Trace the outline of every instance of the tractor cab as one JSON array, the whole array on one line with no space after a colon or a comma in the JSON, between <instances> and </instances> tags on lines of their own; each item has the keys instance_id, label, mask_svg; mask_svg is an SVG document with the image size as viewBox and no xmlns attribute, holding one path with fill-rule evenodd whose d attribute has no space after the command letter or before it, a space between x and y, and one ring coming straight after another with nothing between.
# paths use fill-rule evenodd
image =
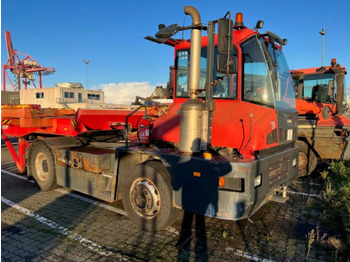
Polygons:
<instances>
[{"instance_id":1,"label":"tractor cab","mask_svg":"<svg viewBox=\"0 0 350 262\"><path fill-rule=\"evenodd\" d=\"M198 100L203 102L211 115L208 122L213 123L209 129L208 142L214 148L226 150L251 159L270 154L271 148L278 146L285 148L292 148L296 139L297 123L297 112L295 108L295 96L290 73L282 48L288 41L270 32L259 33L263 22L259 20L255 31L244 26L242 13L237 13L236 20L232 26L232 35L230 39L220 36L220 18L218 22L219 26L218 34L210 35L211 29L207 29L209 35L201 37L199 84L195 90ZM167 115L155 121L152 136L154 141L166 141L178 145L180 129L180 109L182 104L191 99L192 92L189 87L191 66L190 59L192 50L191 41L182 39L170 39L163 41L150 37L146 38L151 41L164 43L174 47L175 53L173 95L174 102L170 107Z\"/></svg>"},{"instance_id":2,"label":"tractor cab","mask_svg":"<svg viewBox=\"0 0 350 262\"><path fill-rule=\"evenodd\" d=\"M342 66L336 63L336 59L332 59L331 66L293 70L291 72L293 79L293 84L295 92L297 109L300 114L310 115L312 114L326 119L331 115L343 115L347 109L347 105L345 87L346 89L345 76L347 73L346 69Z\"/></svg>"}]
</instances>

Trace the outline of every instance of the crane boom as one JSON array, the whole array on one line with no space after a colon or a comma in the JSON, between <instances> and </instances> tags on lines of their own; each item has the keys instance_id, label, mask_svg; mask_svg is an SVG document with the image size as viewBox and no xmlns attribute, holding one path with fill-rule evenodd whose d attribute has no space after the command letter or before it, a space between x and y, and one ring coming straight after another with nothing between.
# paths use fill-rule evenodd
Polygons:
<instances>
[{"instance_id":1,"label":"crane boom","mask_svg":"<svg viewBox=\"0 0 350 262\"><path fill-rule=\"evenodd\" d=\"M5 31L5 37L7 49L8 57L8 61L9 65L14 66L15 66L15 53L13 49L12 41L11 36L11 32L7 31Z\"/></svg>"},{"instance_id":2,"label":"crane boom","mask_svg":"<svg viewBox=\"0 0 350 262\"><path fill-rule=\"evenodd\" d=\"M7 49L8 57L7 63L3 67L3 91L6 91L6 79L8 79L14 90L17 91L21 89L21 78L23 79L22 83L24 84L25 88L32 83L35 88L37 86L33 83L35 82L34 76L36 73L39 77L39 88L42 88L42 75L46 75L53 74L56 70L52 67L43 67L29 55L21 53L14 49L12 43L11 32L5 30L5 37ZM14 80L14 84L7 72L8 68L15 76ZM25 58L21 59L20 56Z\"/></svg>"}]
</instances>

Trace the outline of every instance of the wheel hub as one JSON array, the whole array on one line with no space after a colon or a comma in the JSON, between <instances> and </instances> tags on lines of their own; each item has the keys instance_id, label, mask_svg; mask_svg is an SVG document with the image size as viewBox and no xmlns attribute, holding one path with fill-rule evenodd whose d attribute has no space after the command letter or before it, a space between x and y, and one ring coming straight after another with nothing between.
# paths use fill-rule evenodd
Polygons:
<instances>
[{"instance_id":1,"label":"wheel hub","mask_svg":"<svg viewBox=\"0 0 350 262\"><path fill-rule=\"evenodd\" d=\"M305 168L306 168L308 162L308 158L307 155L303 152L299 151L299 157L298 155L299 161L299 168L297 169L302 170Z\"/></svg>"},{"instance_id":2,"label":"wheel hub","mask_svg":"<svg viewBox=\"0 0 350 262\"><path fill-rule=\"evenodd\" d=\"M37 175L40 180L45 181L48 177L49 174L48 169L48 164L46 155L44 153L40 152L36 157L35 162L35 167Z\"/></svg>"},{"instance_id":3,"label":"wheel hub","mask_svg":"<svg viewBox=\"0 0 350 262\"><path fill-rule=\"evenodd\" d=\"M160 197L159 192L157 188L149 179L142 178L135 181L131 187L130 196L131 203L133 208L138 214L144 218L152 218L158 214L160 206Z\"/></svg>"}]
</instances>

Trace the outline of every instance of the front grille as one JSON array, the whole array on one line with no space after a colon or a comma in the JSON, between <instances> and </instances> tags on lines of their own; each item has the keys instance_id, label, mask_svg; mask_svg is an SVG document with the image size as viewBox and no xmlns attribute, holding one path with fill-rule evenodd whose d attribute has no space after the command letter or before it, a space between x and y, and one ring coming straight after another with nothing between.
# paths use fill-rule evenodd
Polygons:
<instances>
[{"instance_id":1,"label":"front grille","mask_svg":"<svg viewBox=\"0 0 350 262\"><path fill-rule=\"evenodd\" d=\"M270 187L274 186L274 185L288 177L289 157L287 156L282 158L277 161L273 162L269 164L269 179Z\"/></svg>"}]
</instances>

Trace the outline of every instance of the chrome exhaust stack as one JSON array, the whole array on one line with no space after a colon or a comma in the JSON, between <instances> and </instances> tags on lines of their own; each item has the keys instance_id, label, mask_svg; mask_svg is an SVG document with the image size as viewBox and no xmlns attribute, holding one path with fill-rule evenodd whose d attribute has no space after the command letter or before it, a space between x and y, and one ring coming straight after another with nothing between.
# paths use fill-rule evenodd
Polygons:
<instances>
[{"instance_id":1,"label":"chrome exhaust stack","mask_svg":"<svg viewBox=\"0 0 350 262\"><path fill-rule=\"evenodd\" d=\"M197 99L198 97L195 90L199 89L200 69L201 46L201 40L202 34L201 29L191 29L191 38L190 61L190 68L188 84L189 88L190 95L190 99ZM201 20L200 15L197 9L191 6L186 6L184 9L185 14L192 16L192 26L201 26Z\"/></svg>"},{"instance_id":2,"label":"chrome exhaust stack","mask_svg":"<svg viewBox=\"0 0 350 262\"><path fill-rule=\"evenodd\" d=\"M191 33L190 65L188 81L189 99L181 106L180 113L180 133L179 150L186 154L192 154L200 151L201 136L202 130L202 114L204 110L204 103L198 99L197 90L199 89L200 77L201 40L202 34L200 29L201 23L200 15L197 9L191 6L186 6L184 10L185 14L192 16L192 26L198 26L198 28L192 28Z\"/></svg>"}]
</instances>

